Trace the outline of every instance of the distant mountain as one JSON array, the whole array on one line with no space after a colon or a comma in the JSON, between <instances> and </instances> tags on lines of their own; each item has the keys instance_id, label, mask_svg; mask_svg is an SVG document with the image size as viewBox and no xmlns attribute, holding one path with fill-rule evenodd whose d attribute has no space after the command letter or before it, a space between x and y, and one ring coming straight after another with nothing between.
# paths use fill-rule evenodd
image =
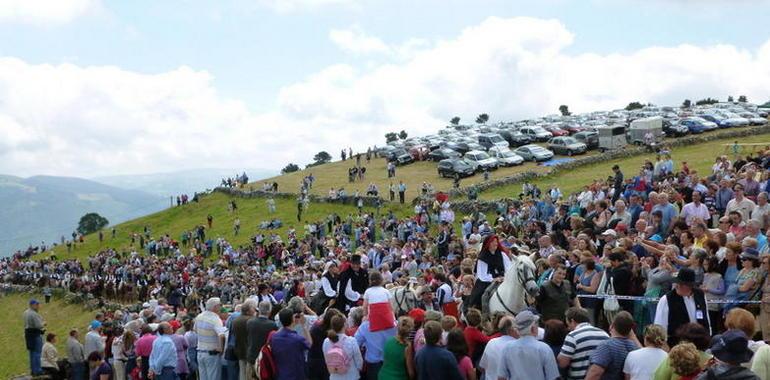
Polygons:
<instances>
[{"instance_id":1,"label":"distant mountain","mask_svg":"<svg viewBox=\"0 0 770 380\"><path fill-rule=\"evenodd\" d=\"M227 178L242 174L244 171L236 172L231 169L195 169L173 172L136 175L124 175L96 177L91 180L120 188L139 190L167 198L180 194L191 194L218 186L223 178ZM245 169L250 182L260 179L275 176L277 172L264 169Z\"/></svg>"},{"instance_id":2,"label":"distant mountain","mask_svg":"<svg viewBox=\"0 0 770 380\"><path fill-rule=\"evenodd\" d=\"M0 175L0 219L2 223L0 229L0 257L10 255L18 249L23 249L30 245L38 245L43 241L49 245L63 235L68 237L74 231L81 216L89 212L96 212L108 219L112 225L161 210L169 205L168 198L162 197L138 190L126 190L96 182L79 178L47 176L36 176L28 178Z\"/></svg>"}]
</instances>

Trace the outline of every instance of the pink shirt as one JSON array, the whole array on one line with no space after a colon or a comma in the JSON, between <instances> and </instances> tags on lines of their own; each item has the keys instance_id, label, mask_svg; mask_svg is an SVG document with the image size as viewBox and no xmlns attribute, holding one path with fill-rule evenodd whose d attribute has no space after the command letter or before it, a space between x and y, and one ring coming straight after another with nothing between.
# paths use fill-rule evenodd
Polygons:
<instances>
[{"instance_id":1,"label":"pink shirt","mask_svg":"<svg viewBox=\"0 0 770 380\"><path fill-rule=\"evenodd\" d=\"M152 350L152 346L156 336L152 334L145 334L136 341L135 346L135 352L137 356L149 357Z\"/></svg>"}]
</instances>

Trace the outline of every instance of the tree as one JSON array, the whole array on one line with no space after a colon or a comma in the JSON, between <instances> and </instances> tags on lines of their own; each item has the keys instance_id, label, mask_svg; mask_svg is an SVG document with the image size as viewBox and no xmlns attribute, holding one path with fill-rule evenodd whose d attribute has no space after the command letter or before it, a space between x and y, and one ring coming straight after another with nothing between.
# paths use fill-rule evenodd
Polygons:
<instances>
[{"instance_id":1,"label":"tree","mask_svg":"<svg viewBox=\"0 0 770 380\"><path fill-rule=\"evenodd\" d=\"M450 120L450 123L453 125L459 125L460 119L460 117L456 116Z\"/></svg>"},{"instance_id":2,"label":"tree","mask_svg":"<svg viewBox=\"0 0 770 380\"><path fill-rule=\"evenodd\" d=\"M562 116L567 116L571 115L571 112L569 110L567 105L563 105L559 106L559 111L561 112Z\"/></svg>"},{"instance_id":3,"label":"tree","mask_svg":"<svg viewBox=\"0 0 770 380\"><path fill-rule=\"evenodd\" d=\"M332 158L330 154L324 151L321 151L316 154L313 158L314 162L313 164L315 165L319 165L330 162Z\"/></svg>"},{"instance_id":4,"label":"tree","mask_svg":"<svg viewBox=\"0 0 770 380\"><path fill-rule=\"evenodd\" d=\"M298 171L300 170L299 166L293 163L289 163L288 165L284 167L281 171L282 174L286 174Z\"/></svg>"},{"instance_id":5,"label":"tree","mask_svg":"<svg viewBox=\"0 0 770 380\"><path fill-rule=\"evenodd\" d=\"M709 97L710 98L707 98L696 101L695 105L708 105L718 103L719 101L715 99L713 99Z\"/></svg>"},{"instance_id":6,"label":"tree","mask_svg":"<svg viewBox=\"0 0 770 380\"><path fill-rule=\"evenodd\" d=\"M728 102L732 103L733 101L734 103L734 99L733 96L728 96L727 101Z\"/></svg>"},{"instance_id":7,"label":"tree","mask_svg":"<svg viewBox=\"0 0 770 380\"><path fill-rule=\"evenodd\" d=\"M744 95L740 95L738 99L738 102L744 103L748 102L747 97Z\"/></svg>"},{"instance_id":8,"label":"tree","mask_svg":"<svg viewBox=\"0 0 770 380\"><path fill-rule=\"evenodd\" d=\"M108 220L97 213L92 212L86 214L81 217L77 228L77 232L86 235L97 231L103 228L109 224Z\"/></svg>"},{"instance_id":9,"label":"tree","mask_svg":"<svg viewBox=\"0 0 770 380\"><path fill-rule=\"evenodd\" d=\"M386 133L385 137L386 139L386 143L390 143L395 141L398 140L398 134L394 132L388 132L390 133Z\"/></svg>"},{"instance_id":10,"label":"tree","mask_svg":"<svg viewBox=\"0 0 770 380\"><path fill-rule=\"evenodd\" d=\"M682 104L682 108L689 108L693 105L692 104L691 100L687 99L686 98Z\"/></svg>"},{"instance_id":11,"label":"tree","mask_svg":"<svg viewBox=\"0 0 770 380\"><path fill-rule=\"evenodd\" d=\"M486 124L486 123L489 119L489 118L488 114L484 113L481 113L476 119L476 123L479 124Z\"/></svg>"},{"instance_id":12,"label":"tree","mask_svg":"<svg viewBox=\"0 0 770 380\"><path fill-rule=\"evenodd\" d=\"M407 132L404 130L403 130L399 132L398 137L403 140L407 138L408 136Z\"/></svg>"},{"instance_id":13,"label":"tree","mask_svg":"<svg viewBox=\"0 0 770 380\"><path fill-rule=\"evenodd\" d=\"M625 108L628 111L644 108L644 105L637 101L636 101L628 104Z\"/></svg>"}]
</instances>

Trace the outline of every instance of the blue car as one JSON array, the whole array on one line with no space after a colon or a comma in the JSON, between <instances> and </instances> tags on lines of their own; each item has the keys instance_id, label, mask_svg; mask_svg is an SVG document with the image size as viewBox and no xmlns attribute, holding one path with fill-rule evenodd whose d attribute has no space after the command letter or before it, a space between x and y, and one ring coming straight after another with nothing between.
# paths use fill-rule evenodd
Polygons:
<instances>
[{"instance_id":1,"label":"blue car","mask_svg":"<svg viewBox=\"0 0 770 380\"><path fill-rule=\"evenodd\" d=\"M698 117L690 117L692 118L683 119L680 124L687 127L691 133L695 134L699 134L705 131L715 129L717 128L717 124L706 120L702 118Z\"/></svg>"},{"instance_id":2,"label":"blue car","mask_svg":"<svg viewBox=\"0 0 770 380\"><path fill-rule=\"evenodd\" d=\"M718 127L719 128L729 128L733 125L726 124L726 119L724 118L717 117L713 115L701 115L700 117L708 121L715 123Z\"/></svg>"}]
</instances>

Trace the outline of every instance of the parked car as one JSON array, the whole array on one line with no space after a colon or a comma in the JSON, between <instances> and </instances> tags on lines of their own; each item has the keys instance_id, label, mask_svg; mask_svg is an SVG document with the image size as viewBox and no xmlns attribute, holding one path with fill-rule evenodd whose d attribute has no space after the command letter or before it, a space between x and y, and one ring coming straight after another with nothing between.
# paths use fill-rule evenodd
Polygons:
<instances>
[{"instance_id":1,"label":"parked car","mask_svg":"<svg viewBox=\"0 0 770 380\"><path fill-rule=\"evenodd\" d=\"M587 130L583 127L578 124L566 124L560 127L563 129L570 133L569 134L573 135Z\"/></svg>"},{"instance_id":2,"label":"parked car","mask_svg":"<svg viewBox=\"0 0 770 380\"><path fill-rule=\"evenodd\" d=\"M464 158L465 162L474 163L477 165L477 170L481 170L485 169L489 170L493 170L497 169L499 164L497 160L485 152L478 150L473 150L465 153Z\"/></svg>"},{"instance_id":3,"label":"parked car","mask_svg":"<svg viewBox=\"0 0 770 380\"><path fill-rule=\"evenodd\" d=\"M426 160L430 151L430 150L427 146L422 144L412 146L409 150L409 153L415 161L419 161Z\"/></svg>"},{"instance_id":4,"label":"parked car","mask_svg":"<svg viewBox=\"0 0 770 380\"><path fill-rule=\"evenodd\" d=\"M666 136L673 137L680 137L689 134L689 129L678 121L664 120L662 129Z\"/></svg>"},{"instance_id":5,"label":"parked car","mask_svg":"<svg viewBox=\"0 0 770 380\"><path fill-rule=\"evenodd\" d=\"M465 161L461 159L455 159L447 159L441 160L438 164L437 168L439 176L444 177L458 178L462 178L472 176L475 172L474 168Z\"/></svg>"},{"instance_id":6,"label":"parked car","mask_svg":"<svg viewBox=\"0 0 770 380\"><path fill-rule=\"evenodd\" d=\"M563 136L568 136L569 132L566 130L553 125L548 125L550 126L544 126L543 128L547 131L551 133L554 137Z\"/></svg>"},{"instance_id":7,"label":"parked car","mask_svg":"<svg viewBox=\"0 0 770 380\"><path fill-rule=\"evenodd\" d=\"M587 152L587 145L583 143L572 137L565 136L551 138L548 143L548 148L556 154L560 154L564 155L571 156L575 154L581 154Z\"/></svg>"},{"instance_id":8,"label":"parked car","mask_svg":"<svg viewBox=\"0 0 770 380\"><path fill-rule=\"evenodd\" d=\"M499 134L495 133L486 133L478 136L478 143L482 146L487 150L495 146L509 147L509 143Z\"/></svg>"},{"instance_id":9,"label":"parked car","mask_svg":"<svg viewBox=\"0 0 770 380\"><path fill-rule=\"evenodd\" d=\"M598 132L590 131L584 131L576 133L572 136L577 140L585 144L589 150L593 149L597 149L599 146L599 139Z\"/></svg>"},{"instance_id":10,"label":"parked car","mask_svg":"<svg viewBox=\"0 0 770 380\"><path fill-rule=\"evenodd\" d=\"M473 143L467 143L468 151L474 151L472 150L482 151L486 151L486 148L479 144L475 142L471 142Z\"/></svg>"},{"instance_id":11,"label":"parked car","mask_svg":"<svg viewBox=\"0 0 770 380\"><path fill-rule=\"evenodd\" d=\"M767 119L759 116L759 115L749 112L743 112L739 114L740 116L749 120L750 125L763 125L767 124Z\"/></svg>"},{"instance_id":12,"label":"parked car","mask_svg":"<svg viewBox=\"0 0 770 380\"><path fill-rule=\"evenodd\" d=\"M714 123L719 127L717 128L729 128L733 126L732 124L728 122L728 119L720 115L712 114L701 114L703 115L699 115L699 117L707 121Z\"/></svg>"},{"instance_id":13,"label":"parked car","mask_svg":"<svg viewBox=\"0 0 770 380\"><path fill-rule=\"evenodd\" d=\"M507 130L502 132L501 131L501 136L506 139L511 147L516 147L529 144L533 141L533 138L529 136L523 134L519 131L515 130Z\"/></svg>"},{"instance_id":14,"label":"parked car","mask_svg":"<svg viewBox=\"0 0 770 380\"><path fill-rule=\"evenodd\" d=\"M515 153L520 156L526 160L533 161L545 161L549 160L555 156L553 152L538 145L531 144L520 147L513 151Z\"/></svg>"},{"instance_id":15,"label":"parked car","mask_svg":"<svg viewBox=\"0 0 770 380\"><path fill-rule=\"evenodd\" d=\"M717 124L713 122L708 121L700 117L690 117L683 120L679 123L685 126L689 129L690 133L697 134L702 133L705 131L715 129L717 128Z\"/></svg>"},{"instance_id":16,"label":"parked car","mask_svg":"<svg viewBox=\"0 0 770 380\"><path fill-rule=\"evenodd\" d=\"M466 143L462 143L451 141L443 145L443 148L449 149L453 150L457 152L461 155L468 151L468 148Z\"/></svg>"},{"instance_id":17,"label":"parked car","mask_svg":"<svg viewBox=\"0 0 770 380\"><path fill-rule=\"evenodd\" d=\"M433 161L439 161L447 159L461 158L463 156L456 151L448 148L440 148L433 151L428 154L428 158Z\"/></svg>"},{"instance_id":18,"label":"parked car","mask_svg":"<svg viewBox=\"0 0 770 380\"><path fill-rule=\"evenodd\" d=\"M519 131L523 134L533 139L533 141L546 141L554 136L549 132L541 127L537 126L528 126L522 127Z\"/></svg>"},{"instance_id":19,"label":"parked car","mask_svg":"<svg viewBox=\"0 0 770 380\"><path fill-rule=\"evenodd\" d=\"M387 157L387 161L393 162L397 165L403 165L411 163L414 161L413 157L403 148L392 150Z\"/></svg>"},{"instance_id":20,"label":"parked car","mask_svg":"<svg viewBox=\"0 0 770 380\"><path fill-rule=\"evenodd\" d=\"M490 150L490 155L496 159L501 166L513 166L523 164L524 160L522 157L508 149L497 149L493 150Z\"/></svg>"}]
</instances>

